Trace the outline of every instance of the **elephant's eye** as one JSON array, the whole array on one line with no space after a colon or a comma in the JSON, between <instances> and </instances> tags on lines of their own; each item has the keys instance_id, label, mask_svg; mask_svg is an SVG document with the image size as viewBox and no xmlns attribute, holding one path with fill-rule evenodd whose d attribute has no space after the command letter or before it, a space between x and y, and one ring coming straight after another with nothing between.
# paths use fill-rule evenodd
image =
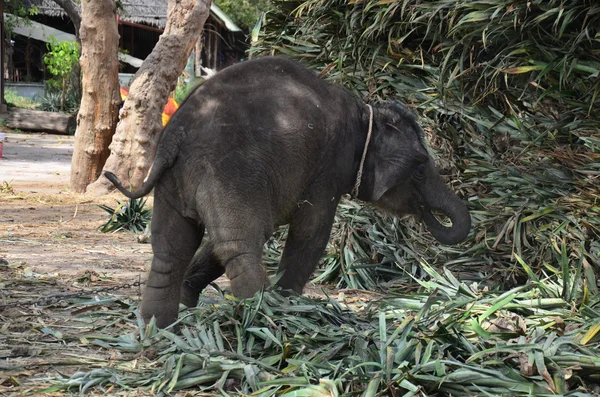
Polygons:
<instances>
[{"instance_id":1,"label":"elephant's eye","mask_svg":"<svg viewBox=\"0 0 600 397\"><path fill-rule=\"evenodd\" d=\"M415 170L412 175L414 179L419 180L419 181L424 179L425 178L425 174L426 168L424 164L420 164Z\"/></svg>"}]
</instances>

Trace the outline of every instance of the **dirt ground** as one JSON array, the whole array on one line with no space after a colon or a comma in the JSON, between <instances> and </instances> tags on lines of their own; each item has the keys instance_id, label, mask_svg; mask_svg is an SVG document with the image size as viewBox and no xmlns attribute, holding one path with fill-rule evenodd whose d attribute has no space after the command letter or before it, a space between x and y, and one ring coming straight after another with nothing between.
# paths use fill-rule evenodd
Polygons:
<instances>
[{"instance_id":1,"label":"dirt ground","mask_svg":"<svg viewBox=\"0 0 600 397\"><path fill-rule=\"evenodd\" d=\"M114 207L117 199L124 200L118 193L99 198L73 193L68 190L71 157L74 137L43 134L9 134L5 143L3 157L0 161L0 216L0 256L12 265L19 264L37 274L51 274L74 276L91 271L116 280L131 280L140 276L151 255L150 244L139 244L132 233L104 234L95 229L108 219L107 214L97 204L104 204Z\"/></svg>"},{"instance_id":2,"label":"dirt ground","mask_svg":"<svg viewBox=\"0 0 600 397\"><path fill-rule=\"evenodd\" d=\"M0 163L0 396L40 395L37 391L44 383L43 378L56 372L60 367L74 363L73 351L60 344L49 348L48 339L57 339L48 333L48 329L57 330L63 334L76 335L92 328L75 324L60 311L37 304L18 306L14 304L58 294L87 293L92 296L97 289L131 283L144 278L145 270L151 259L151 248L149 244L139 244L134 233L102 234L96 229L109 218L97 204L104 204L114 207L117 199L124 199L117 194L99 198L71 193L68 188L71 157L74 137L43 134L22 134L8 133ZM138 287L116 290L112 295L134 300L139 299L142 290ZM63 309L65 304L59 303L57 309Z\"/></svg>"}]
</instances>

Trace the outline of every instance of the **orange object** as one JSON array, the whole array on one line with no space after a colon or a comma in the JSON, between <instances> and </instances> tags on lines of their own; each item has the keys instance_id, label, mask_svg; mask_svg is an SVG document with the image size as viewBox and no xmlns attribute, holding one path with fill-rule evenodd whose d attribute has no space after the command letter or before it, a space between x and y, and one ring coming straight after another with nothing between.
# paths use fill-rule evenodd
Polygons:
<instances>
[{"instance_id":1,"label":"orange object","mask_svg":"<svg viewBox=\"0 0 600 397\"><path fill-rule=\"evenodd\" d=\"M128 94L128 88L122 87L120 87L120 94L122 101L126 101L125 100Z\"/></svg>"},{"instance_id":2,"label":"orange object","mask_svg":"<svg viewBox=\"0 0 600 397\"><path fill-rule=\"evenodd\" d=\"M162 117L162 121L163 127L166 126L170 119L176 112L179 106L175 99L169 96L168 101L163 110ZM122 101L126 100L128 93L128 89L124 87L120 87L120 93Z\"/></svg>"},{"instance_id":3,"label":"orange object","mask_svg":"<svg viewBox=\"0 0 600 397\"><path fill-rule=\"evenodd\" d=\"M179 106L175 99L169 96L168 101L163 110L162 117L163 126L166 126L170 119L175 113L177 110Z\"/></svg>"}]
</instances>

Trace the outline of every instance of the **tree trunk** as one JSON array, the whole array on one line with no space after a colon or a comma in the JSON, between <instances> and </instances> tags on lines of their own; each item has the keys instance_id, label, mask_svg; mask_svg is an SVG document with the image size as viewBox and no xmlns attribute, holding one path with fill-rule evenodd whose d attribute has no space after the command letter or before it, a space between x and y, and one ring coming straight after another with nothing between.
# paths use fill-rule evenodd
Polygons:
<instances>
[{"instance_id":1,"label":"tree trunk","mask_svg":"<svg viewBox=\"0 0 600 397\"><path fill-rule=\"evenodd\" d=\"M104 167L104 171L110 171L117 175L122 182L137 188L141 186L154 160L157 145L162 129L162 111L167 102L170 92L174 90L178 79L202 30L209 13L211 0L169 0L167 24L164 31L152 52L146 59L136 74L123 107L118 125L110 147L111 153ZM113 185L102 175L98 180L88 187L88 191L92 191L97 195L105 194L114 189Z\"/></svg>"},{"instance_id":2,"label":"tree trunk","mask_svg":"<svg viewBox=\"0 0 600 397\"><path fill-rule=\"evenodd\" d=\"M83 76L82 84L83 92L81 104L77 120L77 129L71 170L71 189L76 192L85 192L86 187L97 179L109 154L108 148L115 125L118 119L120 100L118 74L118 35L115 4L114 0L82 0L82 17L80 30L81 46L81 52L80 63Z\"/></svg>"}]
</instances>

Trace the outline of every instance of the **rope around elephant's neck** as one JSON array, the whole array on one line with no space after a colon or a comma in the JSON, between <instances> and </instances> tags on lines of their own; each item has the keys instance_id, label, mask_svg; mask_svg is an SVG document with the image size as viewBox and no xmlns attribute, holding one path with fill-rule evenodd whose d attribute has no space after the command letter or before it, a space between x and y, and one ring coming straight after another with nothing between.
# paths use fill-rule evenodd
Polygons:
<instances>
[{"instance_id":1,"label":"rope around elephant's neck","mask_svg":"<svg viewBox=\"0 0 600 397\"><path fill-rule=\"evenodd\" d=\"M359 169L357 173L356 182L351 194L354 197L358 197L362 176L364 164L368 148L372 133L373 121L373 110L370 104L366 104L369 109L369 125L368 132L363 152L359 167Z\"/></svg>"}]
</instances>

